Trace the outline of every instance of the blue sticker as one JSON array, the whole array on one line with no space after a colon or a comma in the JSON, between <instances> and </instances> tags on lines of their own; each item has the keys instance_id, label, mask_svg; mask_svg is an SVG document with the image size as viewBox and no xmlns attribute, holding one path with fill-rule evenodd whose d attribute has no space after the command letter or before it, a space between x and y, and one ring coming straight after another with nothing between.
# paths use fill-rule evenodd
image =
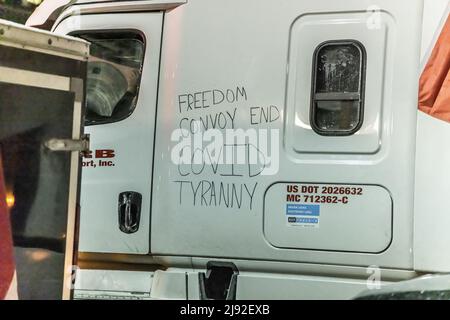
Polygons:
<instances>
[{"instance_id":1,"label":"blue sticker","mask_svg":"<svg viewBox=\"0 0 450 320\"><path fill-rule=\"evenodd\" d=\"M319 228L320 209L320 205L298 204L286 204L286 211L287 221L288 225L293 226L297 226Z\"/></svg>"},{"instance_id":2,"label":"blue sticker","mask_svg":"<svg viewBox=\"0 0 450 320\"><path fill-rule=\"evenodd\" d=\"M291 215L310 216L320 216L320 205L316 205L298 204L287 204L286 207L286 215Z\"/></svg>"}]
</instances>

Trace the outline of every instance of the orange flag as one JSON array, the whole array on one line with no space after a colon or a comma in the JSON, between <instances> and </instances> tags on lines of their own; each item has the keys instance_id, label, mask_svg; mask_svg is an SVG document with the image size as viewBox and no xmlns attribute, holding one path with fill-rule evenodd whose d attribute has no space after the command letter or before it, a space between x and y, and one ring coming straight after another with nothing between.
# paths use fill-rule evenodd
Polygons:
<instances>
[{"instance_id":1,"label":"orange flag","mask_svg":"<svg viewBox=\"0 0 450 320\"><path fill-rule=\"evenodd\" d=\"M419 110L420 110L432 116L448 122L450 122L450 17L449 15L438 39L427 64L420 78L419 97Z\"/></svg>"}]
</instances>

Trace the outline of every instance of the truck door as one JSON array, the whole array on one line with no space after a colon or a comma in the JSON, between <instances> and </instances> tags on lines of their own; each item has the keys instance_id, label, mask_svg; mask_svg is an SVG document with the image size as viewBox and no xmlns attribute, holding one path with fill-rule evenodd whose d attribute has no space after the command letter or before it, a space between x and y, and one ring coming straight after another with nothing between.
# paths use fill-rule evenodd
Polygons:
<instances>
[{"instance_id":1,"label":"truck door","mask_svg":"<svg viewBox=\"0 0 450 320\"><path fill-rule=\"evenodd\" d=\"M92 43L91 56L88 66L86 132L91 135L91 151L83 160L83 184L81 196L80 252L139 254L147 254L149 250L150 205L154 132L162 23L163 19L163 12L145 13L97 14L71 16L63 20L56 27L55 33L70 34L87 40Z\"/></svg>"},{"instance_id":2,"label":"truck door","mask_svg":"<svg viewBox=\"0 0 450 320\"><path fill-rule=\"evenodd\" d=\"M165 21L183 21L180 38L164 37L161 71L173 76L161 83L158 113L155 154L167 160L186 145L187 161L156 161L153 195L151 236L152 254L193 256L193 266L203 268L214 259L242 259L357 266L365 278L365 267L371 265L388 268L411 269L413 265L412 247L413 216L414 150L417 109L417 78L418 74L422 1L376 1L377 6L371 7L360 1L287 1L287 7L276 1L259 1L258 9L261 19L252 19L255 5L252 1L191 1L181 9L166 14ZM218 147L210 146L211 136L199 137L199 144L174 138L169 134L181 128L193 134L211 129L215 118L224 120L213 128L220 131ZM266 151L263 163L267 171L258 170L257 155L250 159L250 145ZM182 50L174 64L172 49L175 45ZM234 149L247 144L239 160ZM240 274L237 293L245 285ZM241 142L229 135L230 131L241 137ZM208 44L203 50L197 50L203 42Z\"/></svg>"}]
</instances>

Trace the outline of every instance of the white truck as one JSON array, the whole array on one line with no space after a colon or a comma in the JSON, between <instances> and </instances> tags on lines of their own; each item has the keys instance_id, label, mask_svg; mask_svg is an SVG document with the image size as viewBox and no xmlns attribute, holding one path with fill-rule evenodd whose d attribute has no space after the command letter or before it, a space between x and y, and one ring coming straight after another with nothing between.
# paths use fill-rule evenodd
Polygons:
<instances>
[{"instance_id":1,"label":"white truck","mask_svg":"<svg viewBox=\"0 0 450 320\"><path fill-rule=\"evenodd\" d=\"M418 78L434 41L448 14L448 0L344 0L282 0L168 0L100 1L62 1L65 7L56 6L31 18L29 24L50 26L54 33L79 37L91 42L91 56L88 68L86 130L91 136L91 151L83 161L81 200L79 297L94 297L98 289L109 290L120 297L127 291L141 291L147 299L348 299L367 289L417 277L424 273L450 272L450 218L446 197L450 182L448 174L450 124L418 111ZM95 279L112 279L108 285Z\"/></svg>"}]
</instances>

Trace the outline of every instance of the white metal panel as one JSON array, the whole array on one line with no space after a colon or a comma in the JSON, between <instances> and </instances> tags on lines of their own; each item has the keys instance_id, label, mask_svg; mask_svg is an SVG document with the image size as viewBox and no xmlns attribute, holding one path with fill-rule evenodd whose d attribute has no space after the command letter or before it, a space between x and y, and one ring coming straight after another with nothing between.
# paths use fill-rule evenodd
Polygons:
<instances>
[{"instance_id":1,"label":"white metal panel","mask_svg":"<svg viewBox=\"0 0 450 320\"><path fill-rule=\"evenodd\" d=\"M236 266L240 273L249 273L268 274L275 273L297 275L312 275L326 277L353 279L366 279L371 275L377 275L374 273L379 271L380 280L384 281L394 281L409 280L418 276L418 274L412 270L381 268L377 269L375 265L367 266L356 266L329 264L305 263L279 261L273 260L269 261L251 260L243 258L244 259L233 259L232 263ZM212 259L207 257L198 258L194 256L191 265L182 267L187 268L191 267L198 270L206 270L208 262L212 260L215 262L229 262L229 260L217 258ZM171 261L171 265L175 265L175 261Z\"/></svg>"},{"instance_id":2,"label":"white metal panel","mask_svg":"<svg viewBox=\"0 0 450 320\"><path fill-rule=\"evenodd\" d=\"M187 274L185 270L169 269L165 271L158 270L154 272L154 277L151 292L151 299L174 299L187 300Z\"/></svg>"},{"instance_id":3,"label":"white metal panel","mask_svg":"<svg viewBox=\"0 0 450 320\"><path fill-rule=\"evenodd\" d=\"M264 205L264 235L271 244L279 248L288 248L375 253L383 252L389 245L392 238L392 200L388 191L381 186L353 185L319 185L279 183L270 187L265 194ZM317 189L313 192L306 192L290 193L286 191L287 186L294 186ZM299 195L299 201L289 201L286 195ZM341 190L342 194L322 193L330 189ZM289 222L294 218L296 222Z\"/></svg>"},{"instance_id":4,"label":"white metal panel","mask_svg":"<svg viewBox=\"0 0 450 320\"><path fill-rule=\"evenodd\" d=\"M289 34L293 23L303 14L311 14L365 12L369 7L362 1L286 1L282 3L273 1L209 1L193 1L166 14L162 55L161 84L159 94L153 194L151 243L153 253L163 255L178 255L287 261L357 265L376 265L397 268L412 268L413 187L415 127L417 103L417 80L419 72L420 38L422 1L375 1L371 3L390 16L395 23L389 27L389 35L393 40L388 42L384 87L379 94L382 98L383 112L387 112L391 121L383 124L383 131L387 134L379 153L373 155L341 154L322 156L304 155L301 160L288 154L281 139L279 171L276 175L252 177L225 177L214 174L208 167L201 175L180 176L177 166L171 162L172 133L183 117L195 118L237 108L234 128L263 128L278 129L283 137L286 102L286 83L288 66ZM393 200L393 242L386 251L378 255L370 254L337 253L275 248L266 241L263 232L263 195L269 186L278 181L307 181L311 183L367 184L380 185L389 191ZM194 204L192 188L197 187L202 180L227 183L257 185L251 208L249 200L240 208L229 208ZM194 110L188 114L179 112L178 95L206 90L244 87L247 93L247 99L231 104L223 105L220 110ZM280 118L273 122L251 125L251 107L272 106L280 108ZM183 199L180 204L180 180L188 181L181 193ZM311 61L311 57L308 53L304 58ZM226 166L221 166L220 170L230 169ZM371 19L373 11L366 13Z\"/></svg>"},{"instance_id":5,"label":"white metal panel","mask_svg":"<svg viewBox=\"0 0 450 320\"><path fill-rule=\"evenodd\" d=\"M83 170L81 197L81 213L79 250L83 252L92 252L138 254L145 254L149 253L150 197L152 175L153 143L159 63L162 21L162 13L133 13L121 15L90 15L67 18L57 27L56 33L65 34L75 31L90 30L107 30L133 29L143 32L146 39L146 54L144 60L141 88L136 108L131 116L121 121L114 123L86 127L86 133L91 134L91 150L111 149L115 152L114 166L90 168L85 166ZM142 206L139 230L132 234L126 234L120 231L118 223L118 197L120 193L126 191L134 191L142 194ZM81 21L82 30L77 27Z\"/></svg>"},{"instance_id":6,"label":"white metal panel","mask_svg":"<svg viewBox=\"0 0 450 320\"><path fill-rule=\"evenodd\" d=\"M425 65L432 50L442 27L450 11L450 0L425 0L424 3L423 21L422 34L421 55L422 61L422 65Z\"/></svg>"},{"instance_id":7,"label":"white metal panel","mask_svg":"<svg viewBox=\"0 0 450 320\"><path fill-rule=\"evenodd\" d=\"M246 273L238 276L237 289L237 299L242 300L250 299L263 300L279 299L294 300L344 300L353 298L363 291L367 290L373 284L369 281L353 279L307 276L281 275L274 275L251 273ZM381 288L390 283L388 282L377 283Z\"/></svg>"},{"instance_id":8,"label":"white metal panel","mask_svg":"<svg viewBox=\"0 0 450 320\"><path fill-rule=\"evenodd\" d=\"M450 124L446 122L432 117L422 112L418 112L415 185L414 232L414 268L421 271L444 272L450 272L450 255L445 253L450 250L450 208L446 196L450 190L450 150L447 145L450 140Z\"/></svg>"},{"instance_id":9,"label":"white metal panel","mask_svg":"<svg viewBox=\"0 0 450 320\"><path fill-rule=\"evenodd\" d=\"M76 274L74 288L76 290L100 291L123 292L150 293L152 287L153 277L153 272L135 271L109 270L87 269L77 269Z\"/></svg>"},{"instance_id":10,"label":"white metal panel","mask_svg":"<svg viewBox=\"0 0 450 320\"><path fill-rule=\"evenodd\" d=\"M149 300L153 281L153 272L135 271L103 270L85 269L77 269L75 278L73 300L93 300L97 299L102 300L134 300L136 299Z\"/></svg>"},{"instance_id":11,"label":"white metal panel","mask_svg":"<svg viewBox=\"0 0 450 320\"><path fill-rule=\"evenodd\" d=\"M292 152L294 157L302 158L297 153L316 153L325 154L332 153L336 154L349 153L376 153L381 146L385 147L381 140L382 136L388 137L389 123L391 114L387 111L382 118L383 96L383 87L386 80L385 68L392 68L391 64L386 64L386 56L392 54L387 50L393 47L393 32L395 28L391 16L387 13L380 11L378 25L372 28L368 27L368 16L366 12L348 12L350 13L308 14L302 16L293 24L291 34L291 47L289 61L289 71L285 135L287 152ZM364 87L363 109L364 117L362 126L354 135L336 137L322 136L312 130L310 122L311 89L312 79L306 75L311 75L313 66L311 62L314 52L320 44L330 40L356 40L362 44L366 52L367 61L366 70L363 80ZM385 133L381 134L384 127Z\"/></svg>"},{"instance_id":12,"label":"white metal panel","mask_svg":"<svg viewBox=\"0 0 450 320\"><path fill-rule=\"evenodd\" d=\"M71 16L77 15L90 14L121 13L142 12L170 10L186 3L187 0L145 0L111 1L106 0L92 1L82 1L75 1L74 4L66 8L57 19L54 25L54 29L65 19Z\"/></svg>"},{"instance_id":13,"label":"white metal panel","mask_svg":"<svg viewBox=\"0 0 450 320\"><path fill-rule=\"evenodd\" d=\"M16 47L45 53L53 55L58 55L85 61L89 54L89 45L86 41L67 36L61 37L50 32L24 26L13 22L0 19L0 40L2 45L12 46Z\"/></svg>"}]
</instances>

